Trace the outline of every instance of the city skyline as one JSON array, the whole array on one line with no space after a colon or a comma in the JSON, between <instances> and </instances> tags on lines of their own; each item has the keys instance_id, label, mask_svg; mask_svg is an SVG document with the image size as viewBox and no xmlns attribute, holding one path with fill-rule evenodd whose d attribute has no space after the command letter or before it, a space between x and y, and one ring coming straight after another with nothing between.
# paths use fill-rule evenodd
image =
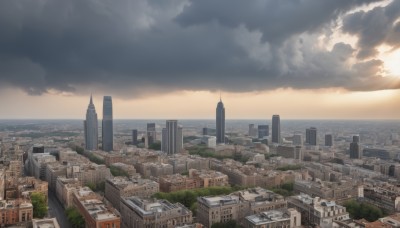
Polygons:
<instances>
[{"instance_id":1,"label":"city skyline","mask_svg":"<svg viewBox=\"0 0 400 228\"><path fill-rule=\"evenodd\" d=\"M25 5L18 0L10 2L0 2L2 21L0 28L6 34L0 38L1 57L0 74L0 104L7 108L0 109L0 119L10 118L81 119L80 109L85 107L88 94L94 93L96 102L100 101L99 94L113 95L115 119L128 118L213 118L212 106L221 91L230 113L227 119L248 118L263 118L277 112L284 118L315 119L399 119L400 75L400 48L397 31L399 24L400 9L398 1L386 0L317 2L311 1L290 1L286 3L263 0L246 4L239 2L223 2L218 6L213 6L213 2L182 0L162 4L143 0L121 2L117 4L104 1L65 2L58 0L53 2L37 1ZM235 9L240 9L242 17L238 17ZM231 5L230 9L222 7L224 3ZM64 104L57 109L51 108L60 103ZM78 19L72 20L71 15L75 15ZM162 114L155 110L165 110Z\"/></svg>"}]
</instances>

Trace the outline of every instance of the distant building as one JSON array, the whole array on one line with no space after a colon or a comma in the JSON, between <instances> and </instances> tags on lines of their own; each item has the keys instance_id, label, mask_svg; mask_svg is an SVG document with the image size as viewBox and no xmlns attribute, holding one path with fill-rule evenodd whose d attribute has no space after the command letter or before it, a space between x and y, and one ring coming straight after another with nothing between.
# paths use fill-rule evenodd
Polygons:
<instances>
[{"instance_id":1,"label":"distant building","mask_svg":"<svg viewBox=\"0 0 400 228\"><path fill-rule=\"evenodd\" d=\"M258 130L256 129L254 124L249 124L249 130L248 135L251 137L257 137Z\"/></svg>"},{"instance_id":2,"label":"distant building","mask_svg":"<svg viewBox=\"0 0 400 228\"><path fill-rule=\"evenodd\" d=\"M204 137L204 135L214 136L216 135L215 132L217 130L205 127L202 129L202 133Z\"/></svg>"},{"instance_id":3,"label":"distant building","mask_svg":"<svg viewBox=\"0 0 400 228\"><path fill-rule=\"evenodd\" d=\"M102 131L102 150L108 152L112 151L113 149L113 114L112 97L110 96L104 96L103 101L103 110Z\"/></svg>"},{"instance_id":4,"label":"distant building","mask_svg":"<svg viewBox=\"0 0 400 228\"><path fill-rule=\"evenodd\" d=\"M333 135L331 134L325 134L325 146L330 147L334 146L333 145Z\"/></svg>"},{"instance_id":5,"label":"distant building","mask_svg":"<svg viewBox=\"0 0 400 228\"><path fill-rule=\"evenodd\" d=\"M138 143L138 131L137 129L133 129L132 132L132 145L137 145Z\"/></svg>"},{"instance_id":6,"label":"distant building","mask_svg":"<svg viewBox=\"0 0 400 228\"><path fill-rule=\"evenodd\" d=\"M86 119L84 122L84 124L85 146L86 150L97 150L98 148L98 121L97 114L93 102L92 95L90 98L90 102L87 109L86 115ZM33 153L37 153L38 149L37 152L33 151ZM43 152L41 153L44 153L44 149L43 147Z\"/></svg>"},{"instance_id":7,"label":"distant building","mask_svg":"<svg viewBox=\"0 0 400 228\"><path fill-rule=\"evenodd\" d=\"M122 220L122 228L132 228L155 227L159 227L172 228L183 225L192 223L192 212L180 203L171 203L166 200L144 199L136 197L121 198L121 208L120 212Z\"/></svg>"},{"instance_id":8,"label":"distant building","mask_svg":"<svg viewBox=\"0 0 400 228\"><path fill-rule=\"evenodd\" d=\"M225 142L225 110L224 105L221 99L220 100L217 105L216 112L216 130L217 144L224 144Z\"/></svg>"},{"instance_id":9,"label":"distant building","mask_svg":"<svg viewBox=\"0 0 400 228\"><path fill-rule=\"evenodd\" d=\"M296 160L302 161L303 159L302 147L300 146L285 146L281 145L277 147L277 155L281 156L285 158L298 159Z\"/></svg>"},{"instance_id":10,"label":"distant building","mask_svg":"<svg viewBox=\"0 0 400 228\"><path fill-rule=\"evenodd\" d=\"M361 149L359 143L359 136L353 136L353 140L351 144L350 142L350 158L353 159L360 159L362 157L361 153Z\"/></svg>"},{"instance_id":11,"label":"distant building","mask_svg":"<svg viewBox=\"0 0 400 228\"><path fill-rule=\"evenodd\" d=\"M311 127L306 129L306 144L313 146L316 146L317 144L317 129L315 127Z\"/></svg>"},{"instance_id":12,"label":"distant building","mask_svg":"<svg viewBox=\"0 0 400 228\"><path fill-rule=\"evenodd\" d=\"M183 147L183 130L181 126L178 126L178 121L176 120L167 120L166 123L166 128L162 129L162 138L161 147L162 151L170 155L176 154L177 153L181 151Z\"/></svg>"},{"instance_id":13,"label":"distant building","mask_svg":"<svg viewBox=\"0 0 400 228\"><path fill-rule=\"evenodd\" d=\"M272 143L281 143L281 133L280 120L280 116L278 115L273 115L272 120Z\"/></svg>"},{"instance_id":14,"label":"distant building","mask_svg":"<svg viewBox=\"0 0 400 228\"><path fill-rule=\"evenodd\" d=\"M150 146L152 144L156 141L156 127L155 123L147 123L147 131L146 135L147 133L146 141L147 139L146 145Z\"/></svg>"},{"instance_id":15,"label":"distant building","mask_svg":"<svg viewBox=\"0 0 400 228\"><path fill-rule=\"evenodd\" d=\"M303 139L302 134L294 134L293 137L293 142L292 144L296 146L300 146L303 145Z\"/></svg>"},{"instance_id":16,"label":"distant building","mask_svg":"<svg viewBox=\"0 0 400 228\"><path fill-rule=\"evenodd\" d=\"M269 136L269 125L258 125L258 138L261 139L265 138Z\"/></svg>"},{"instance_id":17,"label":"distant building","mask_svg":"<svg viewBox=\"0 0 400 228\"><path fill-rule=\"evenodd\" d=\"M33 208L32 203L28 200L18 199L14 199L16 200L0 200L0 225L3 227L24 223L27 223L31 221L33 217Z\"/></svg>"}]
</instances>

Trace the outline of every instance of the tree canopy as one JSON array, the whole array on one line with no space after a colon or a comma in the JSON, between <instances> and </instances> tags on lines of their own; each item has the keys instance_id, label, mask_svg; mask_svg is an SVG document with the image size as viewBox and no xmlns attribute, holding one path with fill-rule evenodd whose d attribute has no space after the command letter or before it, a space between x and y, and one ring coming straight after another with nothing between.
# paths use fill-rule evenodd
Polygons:
<instances>
[{"instance_id":1,"label":"tree canopy","mask_svg":"<svg viewBox=\"0 0 400 228\"><path fill-rule=\"evenodd\" d=\"M30 196L33 207L33 217L36 218L43 218L47 213L48 209L46 200L46 196L42 193L37 192L33 192Z\"/></svg>"},{"instance_id":2,"label":"tree canopy","mask_svg":"<svg viewBox=\"0 0 400 228\"><path fill-rule=\"evenodd\" d=\"M371 222L375 221L380 218L385 216L385 213L379 208L375 206L362 202L361 203L356 201L357 200L351 200L346 202L345 201L344 206L345 206L347 211L353 219L361 219L363 218Z\"/></svg>"},{"instance_id":3,"label":"tree canopy","mask_svg":"<svg viewBox=\"0 0 400 228\"><path fill-rule=\"evenodd\" d=\"M72 227L77 228L84 228L85 226L85 221L83 217L76 208L72 207L68 207L65 212L69 221L71 222Z\"/></svg>"}]
</instances>

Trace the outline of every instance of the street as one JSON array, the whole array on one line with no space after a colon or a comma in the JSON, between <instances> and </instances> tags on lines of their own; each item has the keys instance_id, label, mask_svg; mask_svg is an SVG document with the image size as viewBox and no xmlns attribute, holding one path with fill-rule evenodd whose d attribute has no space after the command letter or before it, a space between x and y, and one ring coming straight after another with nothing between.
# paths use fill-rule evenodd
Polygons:
<instances>
[{"instance_id":1,"label":"street","mask_svg":"<svg viewBox=\"0 0 400 228\"><path fill-rule=\"evenodd\" d=\"M49 191L49 193L48 198L49 196L48 203L48 213L50 217L56 217L59 224L61 228L68 228L72 227L70 222L69 222L67 217L65 213L65 211L63 207L56 197L55 194Z\"/></svg>"}]
</instances>

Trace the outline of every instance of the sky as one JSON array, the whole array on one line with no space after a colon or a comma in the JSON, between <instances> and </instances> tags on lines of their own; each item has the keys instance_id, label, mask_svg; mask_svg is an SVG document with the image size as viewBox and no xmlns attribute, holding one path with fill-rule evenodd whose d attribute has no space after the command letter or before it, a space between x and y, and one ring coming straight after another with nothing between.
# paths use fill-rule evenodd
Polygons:
<instances>
[{"instance_id":1,"label":"sky","mask_svg":"<svg viewBox=\"0 0 400 228\"><path fill-rule=\"evenodd\" d=\"M400 119L400 0L256 0L252 1L232 0L173 0L167 1L145 0L123 0L119 1L103 0L5 0L0 2L0 119L20 118L51 119L83 119L92 92L98 114L101 119L102 96L109 95L113 96L114 117L124 119L174 118L178 119L215 118L215 107L221 96L226 107L226 119L270 119L273 114L280 114L281 118L294 119Z\"/></svg>"}]
</instances>

